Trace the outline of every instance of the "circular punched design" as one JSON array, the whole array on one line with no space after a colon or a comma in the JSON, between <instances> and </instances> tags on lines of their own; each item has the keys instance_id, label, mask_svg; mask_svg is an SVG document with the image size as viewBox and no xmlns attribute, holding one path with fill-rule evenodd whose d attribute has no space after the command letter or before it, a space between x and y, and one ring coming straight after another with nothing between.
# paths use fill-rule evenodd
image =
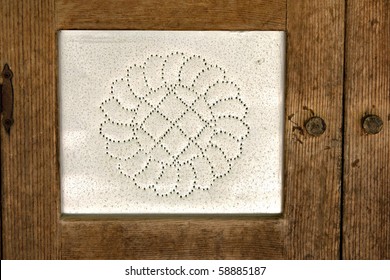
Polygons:
<instances>
[{"instance_id":1,"label":"circular punched design","mask_svg":"<svg viewBox=\"0 0 390 280\"><path fill-rule=\"evenodd\" d=\"M326 128L326 124L324 120L320 117L313 117L306 121L305 126L306 130L310 135L315 136L319 136L323 134L325 132Z\"/></svg>"},{"instance_id":2,"label":"circular punched design","mask_svg":"<svg viewBox=\"0 0 390 280\"><path fill-rule=\"evenodd\" d=\"M248 136L250 129L246 121L248 107L241 97L240 87L228 77L225 70L217 65L209 63L199 55L189 55L179 52L173 52L167 55L150 55L142 65L133 65L124 71L125 75L112 82L107 98L99 106L105 120L100 124L99 133L103 138L105 144L104 151L116 167L119 173L129 179L132 184L159 197L175 195L184 199L197 190L208 191L216 181L228 175L235 164L241 157L245 140Z\"/></svg>"},{"instance_id":3,"label":"circular punched design","mask_svg":"<svg viewBox=\"0 0 390 280\"><path fill-rule=\"evenodd\" d=\"M380 132L382 130L383 126L383 122L381 118L379 116L375 115L368 115L363 118L362 124L364 131L368 134L376 134Z\"/></svg>"}]
</instances>

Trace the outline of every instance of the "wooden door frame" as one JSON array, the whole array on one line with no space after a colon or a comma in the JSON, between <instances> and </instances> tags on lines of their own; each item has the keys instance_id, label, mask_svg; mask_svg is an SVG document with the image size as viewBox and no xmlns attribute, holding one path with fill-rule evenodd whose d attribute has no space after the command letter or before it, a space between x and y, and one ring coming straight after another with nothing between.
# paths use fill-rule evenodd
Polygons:
<instances>
[{"instance_id":1,"label":"wooden door frame","mask_svg":"<svg viewBox=\"0 0 390 280\"><path fill-rule=\"evenodd\" d=\"M8 62L14 73L15 104L14 117L15 121L9 136L1 129L2 213L2 257L8 259L70 259L77 258L194 259L338 259L340 254L343 94L344 34L344 1L330 0L319 1L299 0L214 1L210 0L190 1L173 1L142 0L125 1L93 0L89 1L63 0L17 1L1 0L2 40L0 44L1 65ZM56 73L57 68L56 31L62 29L116 29L193 30L283 30L287 32L287 82L286 87L284 200L283 215L264 217L252 216L63 216L60 212L60 190L58 148L58 123ZM322 117L327 123L326 133L318 137L309 136L304 128L305 121L314 115Z\"/></svg>"}]
</instances>

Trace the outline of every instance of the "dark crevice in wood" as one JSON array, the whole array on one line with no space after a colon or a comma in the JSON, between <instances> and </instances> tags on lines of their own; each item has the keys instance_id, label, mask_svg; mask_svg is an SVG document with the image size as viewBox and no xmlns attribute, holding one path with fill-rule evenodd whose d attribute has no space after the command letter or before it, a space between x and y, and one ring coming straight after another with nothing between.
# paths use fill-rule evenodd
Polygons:
<instances>
[{"instance_id":1,"label":"dark crevice in wood","mask_svg":"<svg viewBox=\"0 0 390 280\"><path fill-rule=\"evenodd\" d=\"M344 208L344 183L345 185L344 178L345 160L344 156L345 150L345 124L346 108L345 104L346 82L345 84L346 78L346 64L347 56L346 58L347 50L347 46L346 42L347 34L347 19L348 13L347 4L348 6L347 0L345 0L344 27L344 49L343 72L343 81L342 104L342 141L341 148L342 146L341 153L341 176L340 180L341 184L340 191L340 229L339 259L342 260L343 258L343 230Z\"/></svg>"},{"instance_id":2,"label":"dark crevice in wood","mask_svg":"<svg viewBox=\"0 0 390 280\"><path fill-rule=\"evenodd\" d=\"M2 143L1 134L0 137L0 232L1 230L0 239L0 259L3 260L3 220L2 216L3 202L3 179L2 172L3 174L2 167L2 150L1 152ZM0 92L1 94L1 89ZM1 99L1 95L0 97Z\"/></svg>"}]
</instances>

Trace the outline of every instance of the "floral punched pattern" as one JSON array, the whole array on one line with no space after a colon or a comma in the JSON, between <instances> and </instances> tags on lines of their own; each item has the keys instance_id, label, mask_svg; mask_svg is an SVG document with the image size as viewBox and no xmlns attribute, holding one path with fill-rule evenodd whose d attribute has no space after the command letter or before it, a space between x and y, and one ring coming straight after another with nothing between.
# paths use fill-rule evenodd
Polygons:
<instances>
[{"instance_id":1,"label":"floral punched pattern","mask_svg":"<svg viewBox=\"0 0 390 280\"><path fill-rule=\"evenodd\" d=\"M116 80L112 83L110 96L102 102L100 108L105 120L100 124L99 132L105 141L105 152L115 163L118 172L130 180L138 188L152 191L158 196L165 197L173 194L183 198L198 190L209 190L217 180L229 174L234 164L242 154L244 140L248 137L249 127L245 120L248 113L248 107L241 98L239 86L228 78L224 69L216 65L210 64L199 55L188 55L178 52L173 52L167 56L151 55L143 64L130 66L125 76Z\"/></svg>"}]
</instances>

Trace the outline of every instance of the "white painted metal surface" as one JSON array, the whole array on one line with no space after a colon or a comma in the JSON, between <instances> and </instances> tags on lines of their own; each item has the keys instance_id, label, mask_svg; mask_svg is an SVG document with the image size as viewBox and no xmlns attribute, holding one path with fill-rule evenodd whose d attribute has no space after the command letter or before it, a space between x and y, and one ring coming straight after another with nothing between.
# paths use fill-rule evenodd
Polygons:
<instances>
[{"instance_id":1,"label":"white painted metal surface","mask_svg":"<svg viewBox=\"0 0 390 280\"><path fill-rule=\"evenodd\" d=\"M59 35L60 164L61 170L62 213L252 213L281 213L284 94L284 80L285 40L283 32L168 31L61 31Z\"/></svg>"}]
</instances>

